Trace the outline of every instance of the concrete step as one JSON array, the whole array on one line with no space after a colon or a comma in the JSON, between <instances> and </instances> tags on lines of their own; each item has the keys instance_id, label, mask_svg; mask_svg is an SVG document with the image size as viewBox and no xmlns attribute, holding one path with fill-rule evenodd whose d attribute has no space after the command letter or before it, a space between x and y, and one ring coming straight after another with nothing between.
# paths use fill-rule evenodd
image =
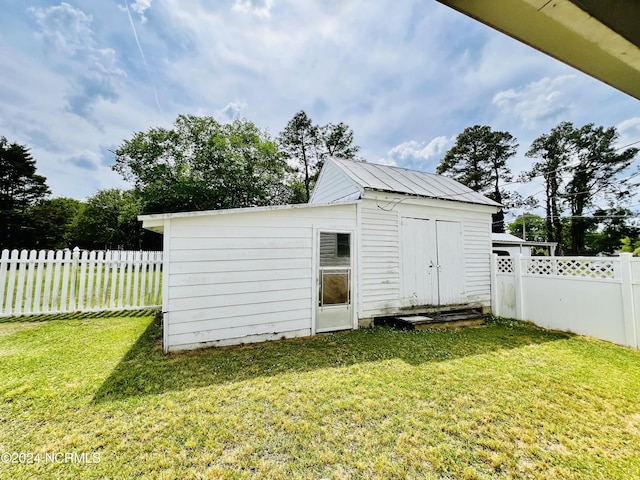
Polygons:
<instances>
[{"instance_id":1,"label":"concrete step","mask_svg":"<svg viewBox=\"0 0 640 480\"><path fill-rule=\"evenodd\" d=\"M471 310L466 310L426 315L411 315L388 317L375 322L378 324L384 324L389 325L395 328L410 330L421 330L434 328L455 329L466 327L477 327L486 324L486 316L479 310L473 309Z\"/></svg>"}]
</instances>

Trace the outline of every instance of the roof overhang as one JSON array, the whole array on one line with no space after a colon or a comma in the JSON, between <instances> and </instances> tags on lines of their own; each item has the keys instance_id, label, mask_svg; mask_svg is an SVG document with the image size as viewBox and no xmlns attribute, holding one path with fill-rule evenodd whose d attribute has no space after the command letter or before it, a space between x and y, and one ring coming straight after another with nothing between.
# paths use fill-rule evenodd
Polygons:
<instances>
[{"instance_id":1,"label":"roof overhang","mask_svg":"<svg viewBox=\"0 0 640 480\"><path fill-rule=\"evenodd\" d=\"M506 34L640 100L640 29L637 24L640 17L640 3L636 0L438 0L438 1Z\"/></svg>"},{"instance_id":2,"label":"roof overhang","mask_svg":"<svg viewBox=\"0 0 640 480\"><path fill-rule=\"evenodd\" d=\"M166 222L173 219L203 217L213 217L229 215L248 214L268 214L268 212L297 210L301 209L320 208L339 208L348 205L354 205L360 203L358 200L348 202L325 204L293 204L247 207L228 209L179 212L138 215L137 219L143 222L142 228L159 233L164 233Z\"/></svg>"},{"instance_id":3,"label":"roof overhang","mask_svg":"<svg viewBox=\"0 0 640 480\"><path fill-rule=\"evenodd\" d=\"M414 194L405 192L399 192L392 190L387 190L379 188L364 187L364 192L378 192L384 194L397 195L412 198L420 198L441 201L463 204L486 207L490 208L492 213L496 213L504 206L484 196L485 201L471 201L462 199L458 199L445 196L438 196Z\"/></svg>"}]
</instances>

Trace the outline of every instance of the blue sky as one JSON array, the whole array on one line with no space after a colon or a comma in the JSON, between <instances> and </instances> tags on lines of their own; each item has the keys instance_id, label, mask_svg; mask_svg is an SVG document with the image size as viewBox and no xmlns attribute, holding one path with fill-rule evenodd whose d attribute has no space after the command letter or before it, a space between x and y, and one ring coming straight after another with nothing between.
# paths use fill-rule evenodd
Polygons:
<instances>
[{"instance_id":1,"label":"blue sky","mask_svg":"<svg viewBox=\"0 0 640 480\"><path fill-rule=\"evenodd\" d=\"M580 126L590 122L620 129L620 146L640 140L640 102L432 0L396 1L333 0L319 1L249 0L121 0L55 2L29 0L5 2L0 22L0 53L4 59L0 81L0 135L31 148L41 174L46 176L54 195L86 199L99 189L128 186L110 168L114 158L110 151L137 132L172 124L178 114L209 115L222 122L245 117L275 137L298 110L305 110L316 124L345 122L353 129L363 157L369 162L390 164L432 172L462 129L475 124L490 125L493 129L509 131L520 143L519 155L511 162L515 173L531 164L524 154L533 139L565 120ZM541 190L538 184L516 185L524 195Z\"/></svg>"}]
</instances>

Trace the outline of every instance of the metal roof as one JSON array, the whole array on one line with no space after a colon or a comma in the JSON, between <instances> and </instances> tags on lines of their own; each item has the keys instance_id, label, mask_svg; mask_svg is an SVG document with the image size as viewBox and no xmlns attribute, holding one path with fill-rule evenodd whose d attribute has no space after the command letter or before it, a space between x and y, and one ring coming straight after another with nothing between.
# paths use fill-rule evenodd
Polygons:
<instances>
[{"instance_id":1,"label":"metal roof","mask_svg":"<svg viewBox=\"0 0 640 480\"><path fill-rule=\"evenodd\" d=\"M343 170L349 177L363 189L400 193L425 197L500 207L500 204L490 199L449 177L391 166L332 158L331 161Z\"/></svg>"}]
</instances>

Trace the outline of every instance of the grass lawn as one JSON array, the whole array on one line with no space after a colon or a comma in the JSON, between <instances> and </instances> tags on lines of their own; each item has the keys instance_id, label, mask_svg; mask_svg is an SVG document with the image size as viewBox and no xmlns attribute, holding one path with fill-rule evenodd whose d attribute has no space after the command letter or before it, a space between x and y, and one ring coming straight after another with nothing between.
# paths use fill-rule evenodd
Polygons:
<instances>
[{"instance_id":1,"label":"grass lawn","mask_svg":"<svg viewBox=\"0 0 640 480\"><path fill-rule=\"evenodd\" d=\"M138 314L37 317L0 322L0 478L264 478L272 479L411 478L442 479L485 478L550 478L621 479L640 478L640 352L589 339L544 331L527 325L503 321L482 328L448 332L435 331L401 332L384 328L366 329L305 339L167 355L161 354L159 322L149 312Z\"/></svg>"}]
</instances>

